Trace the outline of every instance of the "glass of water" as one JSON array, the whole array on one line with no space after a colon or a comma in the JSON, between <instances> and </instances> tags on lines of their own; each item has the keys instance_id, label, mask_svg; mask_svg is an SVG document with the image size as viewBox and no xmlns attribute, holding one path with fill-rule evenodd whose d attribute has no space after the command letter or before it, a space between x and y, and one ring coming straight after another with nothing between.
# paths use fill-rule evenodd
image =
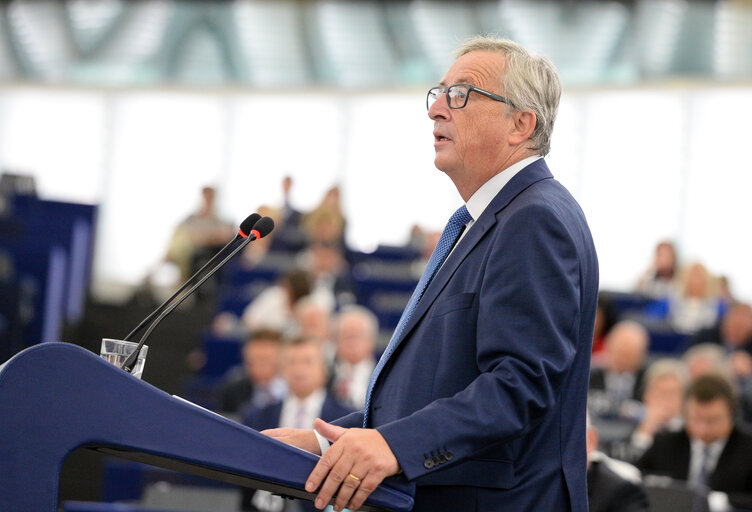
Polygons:
<instances>
[{"instance_id":1,"label":"glass of water","mask_svg":"<svg viewBox=\"0 0 752 512\"><path fill-rule=\"evenodd\" d=\"M137 347L138 343L114 339L104 338L101 345L100 356L109 362L121 368L121 366ZM140 379L144 368L146 356L148 351L148 346L144 345L141 349L131 375Z\"/></svg>"}]
</instances>

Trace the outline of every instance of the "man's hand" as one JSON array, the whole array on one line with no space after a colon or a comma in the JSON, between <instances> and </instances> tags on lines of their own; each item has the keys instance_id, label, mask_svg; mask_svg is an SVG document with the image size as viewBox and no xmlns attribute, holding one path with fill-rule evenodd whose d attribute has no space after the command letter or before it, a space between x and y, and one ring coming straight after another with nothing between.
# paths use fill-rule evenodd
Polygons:
<instances>
[{"instance_id":1,"label":"man's hand","mask_svg":"<svg viewBox=\"0 0 752 512\"><path fill-rule=\"evenodd\" d=\"M281 428L263 430L261 433L268 436L310 452L321 456L321 449L313 430L305 429Z\"/></svg>"},{"instance_id":2,"label":"man's hand","mask_svg":"<svg viewBox=\"0 0 752 512\"><path fill-rule=\"evenodd\" d=\"M336 493L337 497L333 507L335 511L340 512L346 507L353 510L359 509L366 499L386 477L397 474L400 470L398 462L387 443L377 430L353 428L347 429L329 424L320 419L315 419L314 427L320 435L333 442L332 446L326 451L310 475L306 484L306 491L313 492L321 485L315 504L316 508L323 509Z\"/></svg>"}]
</instances>

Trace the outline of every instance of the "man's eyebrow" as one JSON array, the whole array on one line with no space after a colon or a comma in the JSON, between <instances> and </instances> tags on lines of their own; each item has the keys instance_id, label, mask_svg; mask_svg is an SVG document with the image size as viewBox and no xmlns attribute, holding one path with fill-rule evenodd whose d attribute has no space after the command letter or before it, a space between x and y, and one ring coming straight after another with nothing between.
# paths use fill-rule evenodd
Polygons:
<instances>
[{"instance_id":1,"label":"man's eyebrow","mask_svg":"<svg viewBox=\"0 0 752 512\"><path fill-rule=\"evenodd\" d=\"M460 77L453 82L453 84L462 84L475 85L475 83L473 79L465 76L466 77ZM439 82L439 85L443 87L447 86L446 82L443 80Z\"/></svg>"}]
</instances>

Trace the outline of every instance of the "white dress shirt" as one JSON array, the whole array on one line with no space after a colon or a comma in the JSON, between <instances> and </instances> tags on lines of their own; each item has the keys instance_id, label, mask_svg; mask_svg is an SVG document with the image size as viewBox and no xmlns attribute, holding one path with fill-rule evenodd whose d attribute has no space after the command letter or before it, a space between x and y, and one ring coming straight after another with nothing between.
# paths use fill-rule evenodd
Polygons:
<instances>
[{"instance_id":1,"label":"white dress shirt","mask_svg":"<svg viewBox=\"0 0 752 512\"><path fill-rule=\"evenodd\" d=\"M709 451L706 463L706 476L709 477L714 471L721 454L727 442L727 438L723 438L707 445L703 442L697 439L691 439L691 454L688 478L688 482L692 483L696 483L701 472L703 460L703 452L707 446Z\"/></svg>"},{"instance_id":2,"label":"white dress shirt","mask_svg":"<svg viewBox=\"0 0 752 512\"><path fill-rule=\"evenodd\" d=\"M302 400L290 394L283 400L279 426L285 428L311 428L315 419L320 416L323 404L326 397L326 393L324 389L318 389Z\"/></svg>"},{"instance_id":3,"label":"white dress shirt","mask_svg":"<svg viewBox=\"0 0 752 512\"><path fill-rule=\"evenodd\" d=\"M374 358L370 357L354 364L342 361L336 363L335 368L336 378L334 384L334 388L337 399L341 402L354 408L359 409L364 407L366 394L371 375L375 367L376 363ZM339 391L339 387L346 387L346 395L341 395Z\"/></svg>"}]
</instances>

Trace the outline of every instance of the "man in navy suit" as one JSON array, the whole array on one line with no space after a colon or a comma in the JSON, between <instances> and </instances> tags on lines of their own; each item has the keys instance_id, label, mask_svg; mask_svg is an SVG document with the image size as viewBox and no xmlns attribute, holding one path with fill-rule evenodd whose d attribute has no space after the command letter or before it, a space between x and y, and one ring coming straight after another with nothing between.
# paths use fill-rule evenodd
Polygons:
<instances>
[{"instance_id":1,"label":"man in navy suit","mask_svg":"<svg viewBox=\"0 0 752 512\"><path fill-rule=\"evenodd\" d=\"M548 60L534 56L512 41L478 37L464 44L439 86L428 91L428 115L434 122L435 166L449 176L466 204L451 219L465 217L460 236L436 272L425 272L421 283L372 379L365 410L330 423L315 421L316 433L332 442L309 477L306 489L317 493L316 506L321 509L334 497L334 510L357 509L383 478L401 473L416 486L415 511L587 511L585 417L591 347L598 286L598 265L592 238L583 213L571 195L552 176L542 157L548 152L561 89L559 78ZM267 434L316 452L319 447L313 432L282 430Z\"/></svg>"}]
</instances>

